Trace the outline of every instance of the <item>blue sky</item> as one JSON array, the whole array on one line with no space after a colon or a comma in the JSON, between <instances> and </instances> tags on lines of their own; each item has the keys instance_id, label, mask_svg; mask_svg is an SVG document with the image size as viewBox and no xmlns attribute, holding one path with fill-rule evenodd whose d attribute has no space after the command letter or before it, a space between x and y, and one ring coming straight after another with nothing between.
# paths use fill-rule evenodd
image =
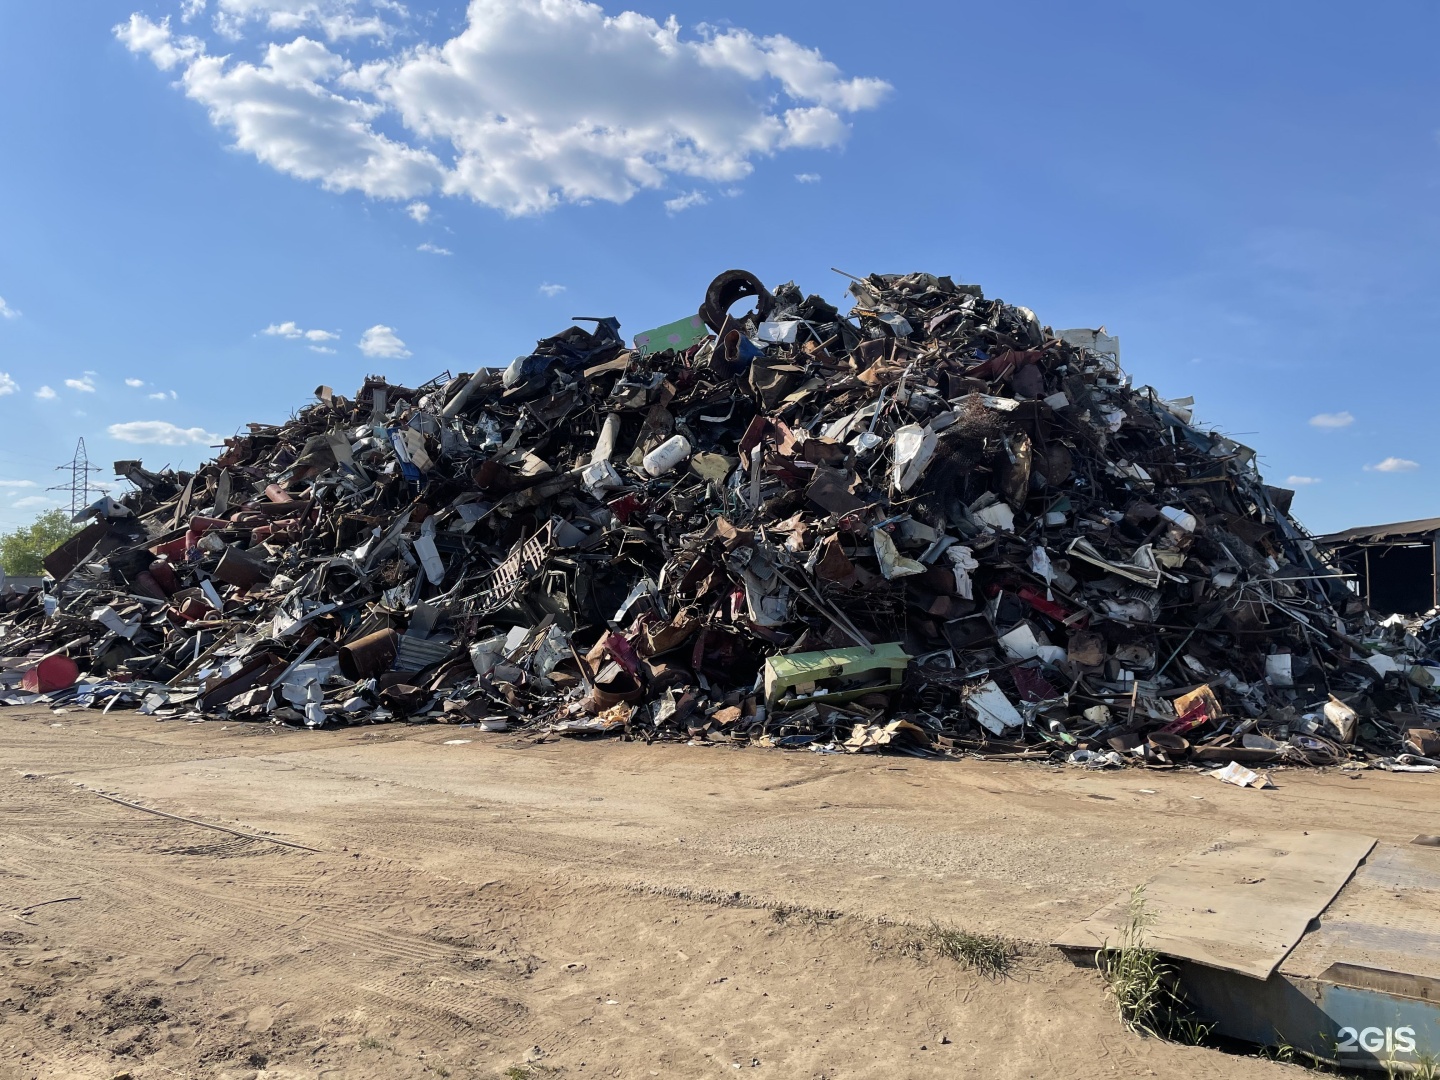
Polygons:
<instances>
[{"instance_id":1,"label":"blue sky","mask_svg":"<svg viewBox=\"0 0 1440 1080\"><path fill-rule=\"evenodd\" d=\"M1121 337L1124 366L1168 396L1195 395L1200 418L1257 448L1270 482L1298 485L1297 514L1315 531L1440 514L1433 429L1440 275L1440 9L1431 3L1331 4L976 3L686 2L589 5L570 0L487 0L439 5L366 0L90 0L80 5L10 2L0 17L0 527L29 520L82 435L96 463L139 456L150 466L192 466L248 421L280 422L323 382L349 394L370 371L404 382L506 362L577 315L617 315L627 336L693 312L713 274L736 265L841 302L845 281L828 270L947 273L1034 310L1053 327L1104 325Z\"/></svg>"}]
</instances>

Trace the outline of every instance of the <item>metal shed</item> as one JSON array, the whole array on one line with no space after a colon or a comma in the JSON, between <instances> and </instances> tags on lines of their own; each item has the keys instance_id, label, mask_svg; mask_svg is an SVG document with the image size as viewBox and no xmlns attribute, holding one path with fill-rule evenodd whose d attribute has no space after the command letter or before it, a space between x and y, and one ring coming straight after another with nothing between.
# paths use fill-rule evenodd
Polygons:
<instances>
[{"instance_id":1,"label":"metal shed","mask_svg":"<svg viewBox=\"0 0 1440 1080\"><path fill-rule=\"evenodd\" d=\"M1330 551L1336 564L1346 572L1354 575L1360 595L1374 610L1387 614L1413 614L1425 612L1440 604L1440 597L1437 593L1437 543L1440 539L1440 517L1380 525L1364 526L1316 537L1314 542Z\"/></svg>"}]
</instances>

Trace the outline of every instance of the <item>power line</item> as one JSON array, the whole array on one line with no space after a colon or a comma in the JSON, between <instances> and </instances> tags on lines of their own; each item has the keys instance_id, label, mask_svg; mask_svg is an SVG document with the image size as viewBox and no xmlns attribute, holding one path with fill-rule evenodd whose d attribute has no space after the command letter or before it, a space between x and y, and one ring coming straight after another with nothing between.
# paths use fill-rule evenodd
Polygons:
<instances>
[{"instance_id":1,"label":"power line","mask_svg":"<svg viewBox=\"0 0 1440 1080\"><path fill-rule=\"evenodd\" d=\"M103 472L102 468L89 464L84 440L82 436L78 441L74 456L70 462L57 466L57 470L69 470L71 474L70 483L57 485L47 488L48 491L70 491L70 510L72 518L90 503L89 494L106 495L107 491L89 482L90 474Z\"/></svg>"},{"instance_id":2,"label":"power line","mask_svg":"<svg viewBox=\"0 0 1440 1080\"><path fill-rule=\"evenodd\" d=\"M37 456L19 455L7 449L0 449L0 465L22 469L27 467L32 468L43 468L48 467L48 462Z\"/></svg>"}]
</instances>

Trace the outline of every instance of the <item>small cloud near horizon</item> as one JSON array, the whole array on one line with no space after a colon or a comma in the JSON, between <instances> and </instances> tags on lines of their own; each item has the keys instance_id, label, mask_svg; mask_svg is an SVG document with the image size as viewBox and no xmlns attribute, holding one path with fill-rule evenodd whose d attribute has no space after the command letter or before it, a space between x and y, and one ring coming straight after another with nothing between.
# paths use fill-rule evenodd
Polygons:
<instances>
[{"instance_id":1,"label":"small cloud near horizon","mask_svg":"<svg viewBox=\"0 0 1440 1080\"><path fill-rule=\"evenodd\" d=\"M1372 465L1368 464L1363 467L1365 471L1388 473L1413 472L1419 469L1420 465L1415 461L1394 456L1390 456L1378 463Z\"/></svg>"},{"instance_id":2,"label":"small cloud near horizon","mask_svg":"<svg viewBox=\"0 0 1440 1080\"><path fill-rule=\"evenodd\" d=\"M111 437L124 442L175 446L216 444L221 441L219 436L198 427L182 428L175 424L163 421L135 421L112 424L106 429Z\"/></svg>"},{"instance_id":3,"label":"small cloud near horizon","mask_svg":"<svg viewBox=\"0 0 1440 1080\"><path fill-rule=\"evenodd\" d=\"M672 216L693 207L709 204L709 197L699 190L693 190L689 192L664 201L664 209Z\"/></svg>"},{"instance_id":4,"label":"small cloud near horizon","mask_svg":"<svg viewBox=\"0 0 1440 1080\"><path fill-rule=\"evenodd\" d=\"M273 323L260 332L268 336L276 336L291 340L305 339L314 342L321 342L338 340L340 333L315 329L307 330L301 329L293 320L277 324Z\"/></svg>"}]
</instances>

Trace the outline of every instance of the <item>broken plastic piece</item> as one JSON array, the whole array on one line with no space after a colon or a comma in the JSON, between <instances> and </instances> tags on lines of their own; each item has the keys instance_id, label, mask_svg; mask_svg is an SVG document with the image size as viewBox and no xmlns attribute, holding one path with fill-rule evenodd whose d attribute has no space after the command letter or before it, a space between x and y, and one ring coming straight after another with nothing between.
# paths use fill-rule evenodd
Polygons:
<instances>
[{"instance_id":1,"label":"broken plastic piece","mask_svg":"<svg viewBox=\"0 0 1440 1080\"><path fill-rule=\"evenodd\" d=\"M874 645L873 649L853 648L789 654L767 658L764 671L765 704L770 707L796 707L803 704L844 702L872 693L885 693L899 688L902 676L911 661L900 642ZM804 698L792 695L789 706L779 704L787 692L810 686Z\"/></svg>"},{"instance_id":2,"label":"broken plastic piece","mask_svg":"<svg viewBox=\"0 0 1440 1080\"><path fill-rule=\"evenodd\" d=\"M1008 730L1020 726L1023 722L1022 716L993 680L987 680L967 693L966 703L974 712L979 723L994 735L1001 736Z\"/></svg>"}]
</instances>

